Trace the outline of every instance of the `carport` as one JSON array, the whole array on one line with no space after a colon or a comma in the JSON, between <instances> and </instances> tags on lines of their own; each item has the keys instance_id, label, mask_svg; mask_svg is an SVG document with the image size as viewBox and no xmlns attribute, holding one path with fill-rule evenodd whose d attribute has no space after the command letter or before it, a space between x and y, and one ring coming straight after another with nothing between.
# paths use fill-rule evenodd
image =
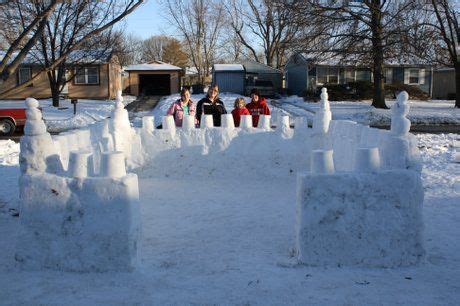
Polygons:
<instances>
[{"instance_id":1,"label":"carport","mask_svg":"<svg viewBox=\"0 0 460 306\"><path fill-rule=\"evenodd\" d=\"M125 70L129 73L129 82L130 94L137 96L151 96L168 95L179 92L180 86L180 77L183 70L179 67L158 61L153 62L128 66Z\"/></svg>"}]
</instances>

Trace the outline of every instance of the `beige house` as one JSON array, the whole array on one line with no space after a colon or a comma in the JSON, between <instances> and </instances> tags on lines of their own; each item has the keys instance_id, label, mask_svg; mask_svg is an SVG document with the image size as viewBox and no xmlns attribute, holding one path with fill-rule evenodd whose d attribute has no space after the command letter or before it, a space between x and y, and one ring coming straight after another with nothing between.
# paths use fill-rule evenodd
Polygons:
<instances>
[{"instance_id":1,"label":"beige house","mask_svg":"<svg viewBox=\"0 0 460 306\"><path fill-rule=\"evenodd\" d=\"M140 95L168 95L179 92L180 88L180 79L183 73L182 68L159 61L153 61L153 62L141 64L131 65L124 69L129 73L129 91L131 95L139 96Z\"/></svg>"},{"instance_id":2,"label":"beige house","mask_svg":"<svg viewBox=\"0 0 460 306\"><path fill-rule=\"evenodd\" d=\"M102 59L86 61L89 64L78 63L78 69L69 65L68 73L76 73L73 79L64 88L62 95L71 98L104 99L112 99L116 97L116 92L121 89L121 67L116 56L110 55ZM27 58L13 75L5 81L0 81L0 93L28 81L37 74L40 76L30 85L20 90L16 90L8 94L0 96L3 99L23 99L28 97L41 98L47 98L51 97L51 92L48 79L46 73L40 73L42 70L41 66L34 61Z\"/></svg>"}]
</instances>

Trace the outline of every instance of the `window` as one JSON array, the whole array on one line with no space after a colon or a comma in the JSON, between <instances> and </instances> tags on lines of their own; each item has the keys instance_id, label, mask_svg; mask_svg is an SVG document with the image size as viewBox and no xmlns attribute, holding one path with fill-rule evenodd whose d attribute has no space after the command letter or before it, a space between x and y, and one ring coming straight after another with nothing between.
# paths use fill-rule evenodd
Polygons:
<instances>
[{"instance_id":1,"label":"window","mask_svg":"<svg viewBox=\"0 0 460 306\"><path fill-rule=\"evenodd\" d=\"M319 85L323 85L321 84L327 83L327 68L323 67L317 67L317 84Z\"/></svg>"},{"instance_id":2,"label":"window","mask_svg":"<svg viewBox=\"0 0 460 306\"><path fill-rule=\"evenodd\" d=\"M386 68L385 71L385 83L390 84L394 83L393 82L393 69L391 68Z\"/></svg>"},{"instance_id":3,"label":"window","mask_svg":"<svg viewBox=\"0 0 460 306\"><path fill-rule=\"evenodd\" d=\"M409 84L419 84L420 79L419 74L419 69L410 69L409 72Z\"/></svg>"},{"instance_id":4,"label":"window","mask_svg":"<svg viewBox=\"0 0 460 306\"><path fill-rule=\"evenodd\" d=\"M24 83L28 81L32 78L32 72L30 67L21 67L23 68L19 68L18 73L18 83L19 85Z\"/></svg>"},{"instance_id":5,"label":"window","mask_svg":"<svg viewBox=\"0 0 460 306\"><path fill-rule=\"evenodd\" d=\"M75 84L88 84L92 85L95 84L99 84L99 68L97 67L85 67L83 68L77 69L77 73L75 77Z\"/></svg>"},{"instance_id":6,"label":"window","mask_svg":"<svg viewBox=\"0 0 460 306\"><path fill-rule=\"evenodd\" d=\"M339 80L339 69L330 67L329 68L325 67L317 67L317 85L322 85L326 83L333 84L338 84Z\"/></svg>"},{"instance_id":7,"label":"window","mask_svg":"<svg viewBox=\"0 0 460 306\"><path fill-rule=\"evenodd\" d=\"M371 71L369 70L360 69L356 71L356 80L359 81L366 81L370 82L371 80Z\"/></svg>"},{"instance_id":8,"label":"window","mask_svg":"<svg viewBox=\"0 0 460 306\"><path fill-rule=\"evenodd\" d=\"M355 82L355 70L353 69L345 69L344 78L345 76L345 84L346 84L350 83Z\"/></svg>"},{"instance_id":9,"label":"window","mask_svg":"<svg viewBox=\"0 0 460 306\"><path fill-rule=\"evenodd\" d=\"M327 83L332 84L338 84L339 80L338 73L339 75L339 69L337 68L328 68L328 79Z\"/></svg>"}]
</instances>

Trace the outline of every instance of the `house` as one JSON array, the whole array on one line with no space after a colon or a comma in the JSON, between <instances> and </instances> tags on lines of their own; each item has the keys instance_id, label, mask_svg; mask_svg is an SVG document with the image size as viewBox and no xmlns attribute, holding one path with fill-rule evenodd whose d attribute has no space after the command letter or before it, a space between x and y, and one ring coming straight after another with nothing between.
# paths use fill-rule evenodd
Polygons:
<instances>
[{"instance_id":1,"label":"house","mask_svg":"<svg viewBox=\"0 0 460 306\"><path fill-rule=\"evenodd\" d=\"M456 96L456 83L455 68L440 68L435 70L434 69L433 80L433 93L432 97L435 99L444 99L455 100Z\"/></svg>"},{"instance_id":2,"label":"house","mask_svg":"<svg viewBox=\"0 0 460 306\"><path fill-rule=\"evenodd\" d=\"M153 62L131 65L125 68L125 71L129 73L129 88L130 94L137 96L142 95L168 95L179 92L180 88L180 78L183 72L182 68L159 61L151 61Z\"/></svg>"},{"instance_id":3,"label":"house","mask_svg":"<svg viewBox=\"0 0 460 306\"><path fill-rule=\"evenodd\" d=\"M303 53L298 53L291 56L285 66L285 70L286 86L289 94L303 96L308 92L315 92L317 88L329 84L346 84L351 82L362 81L372 82L373 78L372 70L367 67L349 59L345 62L341 57L332 55L327 53L318 53L315 52L307 54ZM432 66L422 63L418 63L413 61L403 62L390 61L385 64L385 83L390 84L399 83L409 85L416 86L431 96L432 92Z\"/></svg>"},{"instance_id":4,"label":"house","mask_svg":"<svg viewBox=\"0 0 460 306\"><path fill-rule=\"evenodd\" d=\"M121 89L121 69L117 57L108 51L95 57L95 53L87 52L83 56L82 51L75 51L67 58L68 66L67 77L75 74L71 81L67 83L61 94L73 98L102 99L111 99L116 97L116 92ZM38 78L30 85L24 88L2 96L3 99L24 99L28 97L41 98L47 98L51 97L51 92L48 78L40 63L38 55L31 52L24 60L19 67L14 75L10 76L6 81L0 81L0 93L28 81L34 76L38 74ZM0 54L1 59L3 54Z\"/></svg>"},{"instance_id":5,"label":"house","mask_svg":"<svg viewBox=\"0 0 460 306\"><path fill-rule=\"evenodd\" d=\"M257 62L249 60L234 64L215 64L212 71L213 83L218 84L220 92L231 92L243 95L249 95L252 88L258 88L264 96L271 96L281 92L282 88L283 76L282 72L279 70Z\"/></svg>"}]
</instances>

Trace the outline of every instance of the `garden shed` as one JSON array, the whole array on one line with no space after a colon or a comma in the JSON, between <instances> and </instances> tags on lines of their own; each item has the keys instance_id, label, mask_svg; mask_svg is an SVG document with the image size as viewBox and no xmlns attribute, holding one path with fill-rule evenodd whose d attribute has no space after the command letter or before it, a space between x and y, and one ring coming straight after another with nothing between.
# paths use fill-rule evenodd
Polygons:
<instances>
[{"instance_id":1,"label":"garden shed","mask_svg":"<svg viewBox=\"0 0 460 306\"><path fill-rule=\"evenodd\" d=\"M245 88L245 70L242 64L215 64L212 71L213 83L219 85L219 92L230 92L239 94L243 95Z\"/></svg>"}]
</instances>

